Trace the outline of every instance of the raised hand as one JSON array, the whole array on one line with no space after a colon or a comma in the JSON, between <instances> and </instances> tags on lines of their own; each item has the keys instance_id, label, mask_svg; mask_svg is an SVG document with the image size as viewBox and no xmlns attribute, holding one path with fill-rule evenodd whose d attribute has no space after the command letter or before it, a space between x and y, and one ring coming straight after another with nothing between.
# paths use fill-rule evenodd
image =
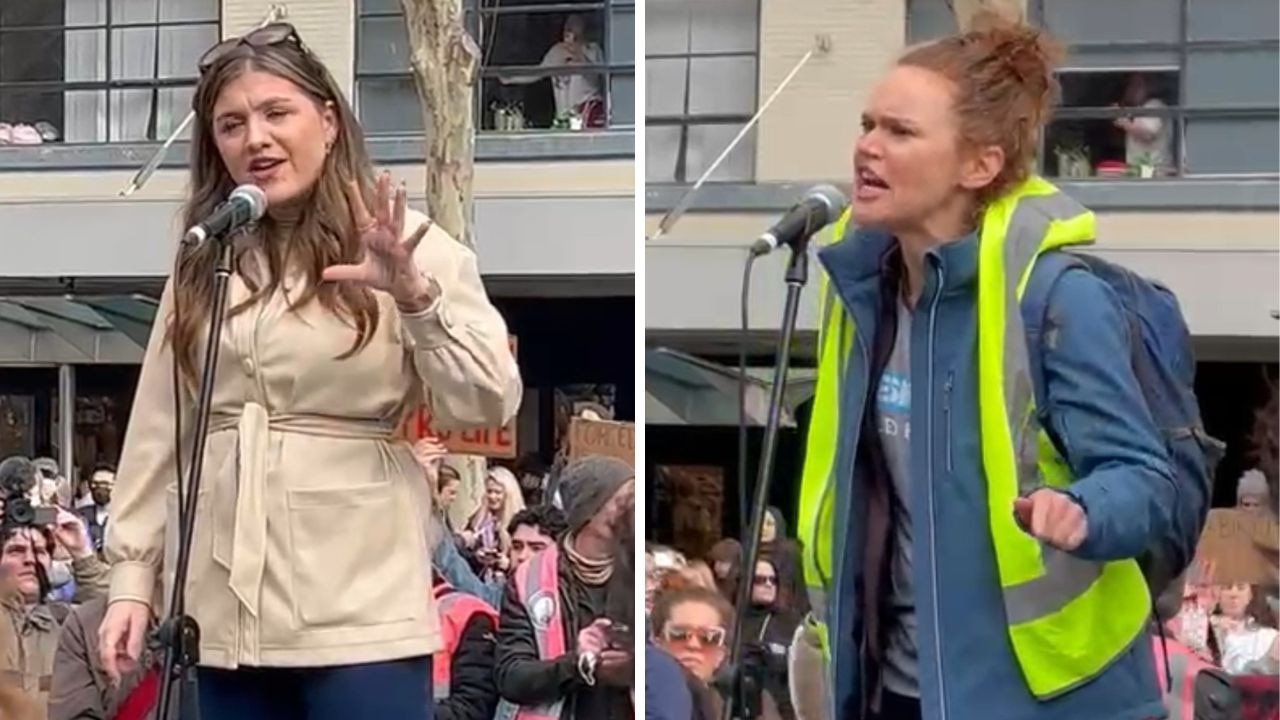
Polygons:
<instances>
[{"instance_id":1,"label":"raised hand","mask_svg":"<svg viewBox=\"0 0 1280 720\"><path fill-rule=\"evenodd\" d=\"M392 198L390 174L385 172L377 178L373 212L366 206L357 182L349 183L347 190L348 204L352 211L352 219L358 233L363 253L360 263L335 265L324 269L322 276L325 281L358 283L390 294L402 308L412 311L425 309L433 300L430 283L423 276L414 260L414 252L430 228L431 222L422 223L407 239L402 240L405 222L406 192L403 185L397 188Z\"/></svg>"}]
</instances>

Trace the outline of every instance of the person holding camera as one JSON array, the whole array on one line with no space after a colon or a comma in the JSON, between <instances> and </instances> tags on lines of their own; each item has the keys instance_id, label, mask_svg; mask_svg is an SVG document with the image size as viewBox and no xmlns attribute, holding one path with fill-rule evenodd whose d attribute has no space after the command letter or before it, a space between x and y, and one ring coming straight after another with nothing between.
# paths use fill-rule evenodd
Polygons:
<instances>
[{"instance_id":1,"label":"person holding camera","mask_svg":"<svg viewBox=\"0 0 1280 720\"><path fill-rule=\"evenodd\" d=\"M494 720L538 717L565 720L593 720L630 717L633 666L634 578L631 562L633 547L634 470L620 459L592 456L569 463L561 479L569 528L556 545L538 553L514 569L504 597L498 632L496 679L501 700Z\"/></svg>"}]
</instances>

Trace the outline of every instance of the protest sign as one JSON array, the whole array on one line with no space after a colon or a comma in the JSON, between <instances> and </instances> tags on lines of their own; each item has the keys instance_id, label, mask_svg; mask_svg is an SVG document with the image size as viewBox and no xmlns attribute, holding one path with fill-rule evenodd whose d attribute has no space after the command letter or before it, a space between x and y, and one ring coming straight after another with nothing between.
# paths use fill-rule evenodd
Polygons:
<instances>
[{"instance_id":1,"label":"protest sign","mask_svg":"<svg viewBox=\"0 0 1280 720\"><path fill-rule=\"evenodd\" d=\"M572 418L570 425L569 452L570 460L590 455L602 455L621 459L634 467L634 425L630 423L579 418Z\"/></svg>"},{"instance_id":2,"label":"protest sign","mask_svg":"<svg viewBox=\"0 0 1280 720\"><path fill-rule=\"evenodd\" d=\"M462 430L442 430L433 426L429 409L425 406L420 408L410 416L406 430L406 434L411 441L430 436L440 441L451 454L478 455L492 458L511 459L517 456L515 416L503 427L495 428L477 428ZM510 336L509 341L512 354L516 354L516 336Z\"/></svg>"},{"instance_id":3,"label":"protest sign","mask_svg":"<svg viewBox=\"0 0 1280 720\"><path fill-rule=\"evenodd\" d=\"M1275 517L1263 512L1231 508L1211 509L1197 549L1196 560L1213 564L1213 584L1222 585L1240 583L1267 585L1275 584L1277 576L1277 548L1280 543L1280 528Z\"/></svg>"}]
</instances>

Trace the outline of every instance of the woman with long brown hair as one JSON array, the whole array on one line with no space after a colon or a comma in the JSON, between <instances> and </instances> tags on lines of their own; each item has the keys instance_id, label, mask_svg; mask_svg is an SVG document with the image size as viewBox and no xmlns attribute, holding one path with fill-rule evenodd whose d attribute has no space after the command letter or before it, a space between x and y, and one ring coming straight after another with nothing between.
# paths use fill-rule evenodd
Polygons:
<instances>
[{"instance_id":1,"label":"woman with long brown hair","mask_svg":"<svg viewBox=\"0 0 1280 720\"><path fill-rule=\"evenodd\" d=\"M430 494L408 443L398 438L397 426L424 399L437 426L498 426L514 415L522 389L503 320L486 298L474 254L406 206L404 187L393 192L388 175L375 178L354 113L331 74L288 24L275 24L214 46L202 59L195 97L190 192L183 216L189 226L203 217L238 184L257 184L268 198L268 216L233 238L234 268L213 393L212 414L186 591L187 611L201 625L199 697L204 718L429 718L430 655L441 646L429 575ZM170 585L177 535L176 469L189 462L202 340L210 319L216 243L181 248L175 272L164 291L143 366L115 489L106 553L113 564L109 607L100 632L104 667L115 678L139 657L149 616L163 612L157 584Z\"/></svg>"}]
</instances>

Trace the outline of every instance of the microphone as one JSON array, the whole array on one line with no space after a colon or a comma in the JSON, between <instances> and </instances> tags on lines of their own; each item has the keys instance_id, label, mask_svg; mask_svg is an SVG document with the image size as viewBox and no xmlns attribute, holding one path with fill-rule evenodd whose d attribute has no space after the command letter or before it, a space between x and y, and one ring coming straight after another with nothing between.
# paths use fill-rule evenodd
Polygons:
<instances>
[{"instance_id":1,"label":"microphone","mask_svg":"<svg viewBox=\"0 0 1280 720\"><path fill-rule=\"evenodd\" d=\"M267 207L267 199L262 189L252 184L245 184L237 187L230 194L228 200L219 205L204 221L188 229L183 240L184 244L199 244L210 238L221 237L261 218Z\"/></svg>"},{"instance_id":2,"label":"microphone","mask_svg":"<svg viewBox=\"0 0 1280 720\"><path fill-rule=\"evenodd\" d=\"M756 240L750 248L751 256L763 256L784 245L797 249L814 234L837 219L848 206L848 200L843 192L828 183L812 188L778 221Z\"/></svg>"}]
</instances>

